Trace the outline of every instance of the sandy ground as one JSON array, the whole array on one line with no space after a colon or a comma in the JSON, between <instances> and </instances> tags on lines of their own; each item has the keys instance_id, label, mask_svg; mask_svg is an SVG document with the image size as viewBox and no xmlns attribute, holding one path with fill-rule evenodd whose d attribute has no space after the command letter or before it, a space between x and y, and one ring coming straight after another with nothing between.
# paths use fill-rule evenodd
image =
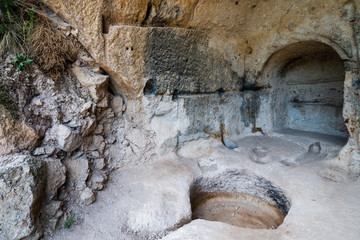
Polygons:
<instances>
[{"instance_id":1,"label":"sandy ground","mask_svg":"<svg viewBox=\"0 0 360 240\"><path fill-rule=\"evenodd\" d=\"M68 230L60 230L53 236L47 239L75 239L79 240L86 239L151 239L157 237L149 232L139 229L138 233L133 230L136 226L148 226L153 229L160 227L173 219L167 217L186 210L186 196L190 183L198 176L212 175L223 172L229 169L244 169L251 173L265 178L283 190L291 202L291 208L282 225L275 229L256 229L242 228L215 221L195 220L167 233L163 238L167 240L184 239L194 240L245 239L253 239L344 240L360 240L360 182L351 180L344 182L334 182L321 177L318 173L327 168L326 162L335 157L341 146L345 144L343 140L324 135L303 133L294 131L275 134L271 137L264 137L260 136L243 138L234 140L240 147L233 150L229 150L215 140L203 140L187 144L178 152L178 156L169 155L169 160L147 166L118 170L112 173L106 189L99 193L96 203L82 209L82 213L77 216L78 222ZM310 146L320 142L321 149L309 150ZM162 220L161 213L154 211L158 208L164 212L170 211ZM260 160L265 159L264 163L255 162L257 155ZM134 216L135 221L129 221L130 216ZM177 210L172 214L171 209ZM153 222L146 222L149 218Z\"/></svg>"}]
</instances>

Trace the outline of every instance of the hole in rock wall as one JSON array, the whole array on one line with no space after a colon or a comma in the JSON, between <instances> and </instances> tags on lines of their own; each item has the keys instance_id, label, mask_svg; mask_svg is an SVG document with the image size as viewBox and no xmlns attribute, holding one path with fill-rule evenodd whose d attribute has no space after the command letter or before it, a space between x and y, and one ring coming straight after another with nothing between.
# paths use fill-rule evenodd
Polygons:
<instances>
[{"instance_id":1,"label":"hole in rock wall","mask_svg":"<svg viewBox=\"0 0 360 240\"><path fill-rule=\"evenodd\" d=\"M193 215L193 219L203 219L211 221L221 221L233 225L246 228L263 229L274 229L281 225L290 208L290 202L287 198L282 190L274 186L266 179L250 174L245 171L230 170L217 176L197 179L193 184L190 193L190 197Z\"/></svg>"},{"instance_id":2,"label":"hole in rock wall","mask_svg":"<svg viewBox=\"0 0 360 240\"><path fill-rule=\"evenodd\" d=\"M345 76L344 63L337 53L330 46L320 43L311 41L292 44L286 47L273 55L268 62L267 71L267 75L272 91L271 112L272 110L272 122L274 130L291 129L313 132L344 137L348 137L348 132L342 115L344 96L344 82Z\"/></svg>"},{"instance_id":3,"label":"hole in rock wall","mask_svg":"<svg viewBox=\"0 0 360 240\"><path fill-rule=\"evenodd\" d=\"M156 80L154 79L149 79L146 83L145 87L144 88L143 92L145 96L152 96L156 94L157 92L156 84Z\"/></svg>"}]
</instances>

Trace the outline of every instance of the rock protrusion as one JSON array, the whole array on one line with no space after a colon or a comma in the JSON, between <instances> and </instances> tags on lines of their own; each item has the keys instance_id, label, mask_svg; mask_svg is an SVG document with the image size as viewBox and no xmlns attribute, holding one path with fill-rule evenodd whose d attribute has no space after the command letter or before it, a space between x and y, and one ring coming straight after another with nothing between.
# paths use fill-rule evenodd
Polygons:
<instances>
[{"instance_id":1,"label":"rock protrusion","mask_svg":"<svg viewBox=\"0 0 360 240\"><path fill-rule=\"evenodd\" d=\"M47 199L51 200L56 199L58 190L61 186L63 186L66 180L66 169L59 159L53 158L47 158L46 160L45 158L47 173L47 178L45 190L47 198Z\"/></svg>"},{"instance_id":2,"label":"rock protrusion","mask_svg":"<svg viewBox=\"0 0 360 240\"><path fill-rule=\"evenodd\" d=\"M41 204L45 182L46 172L45 166L42 161L38 160L27 155L9 155L2 158L0 162L4 162L0 167L0 239L22 239L30 235L35 229L35 222L38 216Z\"/></svg>"},{"instance_id":3,"label":"rock protrusion","mask_svg":"<svg viewBox=\"0 0 360 240\"><path fill-rule=\"evenodd\" d=\"M12 153L20 150L33 149L36 145L38 141L39 137L36 133L35 130L30 127L23 121L19 119L13 119L9 114L0 102L0 156Z\"/></svg>"},{"instance_id":4,"label":"rock protrusion","mask_svg":"<svg viewBox=\"0 0 360 240\"><path fill-rule=\"evenodd\" d=\"M66 167L68 172L69 184L76 190L80 191L85 189L86 187L86 181L89 175L89 166L88 159L85 157L80 157L80 158L72 160L72 159L65 160L64 163Z\"/></svg>"},{"instance_id":5,"label":"rock protrusion","mask_svg":"<svg viewBox=\"0 0 360 240\"><path fill-rule=\"evenodd\" d=\"M84 204L88 205L92 204L95 200L95 196L93 192L90 188L86 188L81 194L80 197Z\"/></svg>"},{"instance_id":6,"label":"rock protrusion","mask_svg":"<svg viewBox=\"0 0 360 240\"><path fill-rule=\"evenodd\" d=\"M95 102L100 102L106 95L107 86L109 78L109 76L96 73L93 72L89 69L85 67L75 67L71 69L73 73L84 87L88 88L91 96Z\"/></svg>"},{"instance_id":7,"label":"rock protrusion","mask_svg":"<svg viewBox=\"0 0 360 240\"><path fill-rule=\"evenodd\" d=\"M64 125L59 125L55 128L57 129L57 134L58 138L57 139L60 150L61 149L67 152L72 152L78 148L81 145L82 141L82 140L79 134L73 131L69 128Z\"/></svg>"}]
</instances>

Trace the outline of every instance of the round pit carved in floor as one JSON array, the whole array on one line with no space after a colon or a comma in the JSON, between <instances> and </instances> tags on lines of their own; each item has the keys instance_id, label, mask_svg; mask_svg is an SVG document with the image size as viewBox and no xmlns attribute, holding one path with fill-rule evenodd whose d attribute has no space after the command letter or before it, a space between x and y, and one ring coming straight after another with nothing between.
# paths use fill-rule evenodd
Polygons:
<instances>
[{"instance_id":1,"label":"round pit carved in floor","mask_svg":"<svg viewBox=\"0 0 360 240\"><path fill-rule=\"evenodd\" d=\"M202 219L212 221L218 221L245 228L264 229L275 229L283 223L284 219L288 212L290 207L290 202L280 188L276 187L266 179L250 174L245 171L228 171L220 175L208 178L200 178L192 185L191 194L191 199L193 219Z\"/></svg>"}]
</instances>

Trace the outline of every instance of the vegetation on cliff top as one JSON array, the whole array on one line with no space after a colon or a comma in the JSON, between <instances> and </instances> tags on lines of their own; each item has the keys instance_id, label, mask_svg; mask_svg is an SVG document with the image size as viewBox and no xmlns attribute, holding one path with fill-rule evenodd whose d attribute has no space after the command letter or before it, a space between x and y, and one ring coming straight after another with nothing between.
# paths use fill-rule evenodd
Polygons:
<instances>
[{"instance_id":1,"label":"vegetation on cliff top","mask_svg":"<svg viewBox=\"0 0 360 240\"><path fill-rule=\"evenodd\" d=\"M19 69L33 61L38 65L40 69L56 80L60 77L60 73L65 69L66 63L74 61L77 54L77 50L73 41L62 32L45 13L44 8L39 2L30 0L21 1L17 0L0 0L0 58L2 58L7 54L14 54L17 56L14 61Z\"/></svg>"},{"instance_id":2,"label":"vegetation on cliff top","mask_svg":"<svg viewBox=\"0 0 360 240\"><path fill-rule=\"evenodd\" d=\"M0 55L3 56L4 54L9 52L19 54L26 54L28 51L28 43L35 25L36 19L34 9L29 7L24 3L17 0L1 0L0 3Z\"/></svg>"},{"instance_id":3,"label":"vegetation on cliff top","mask_svg":"<svg viewBox=\"0 0 360 240\"><path fill-rule=\"evenodd\" d=\"M75 61L77 54L77 48L73 40L69 38L47 14L46 7L36 0L0 0L0 59L2 64L8 64L10 55L15 67L21 70L30 70L33 68L27 66L34 62L38 68L55 80L58 80L65 69L67 63ZM0 79L0 106L15 119L19 119L21 110L24 107L19 105L18 97L16 89L26 85L23 78L18 76L14 81L9 81L9 76L2 76Z\"/></svg>"}]
</instances>

